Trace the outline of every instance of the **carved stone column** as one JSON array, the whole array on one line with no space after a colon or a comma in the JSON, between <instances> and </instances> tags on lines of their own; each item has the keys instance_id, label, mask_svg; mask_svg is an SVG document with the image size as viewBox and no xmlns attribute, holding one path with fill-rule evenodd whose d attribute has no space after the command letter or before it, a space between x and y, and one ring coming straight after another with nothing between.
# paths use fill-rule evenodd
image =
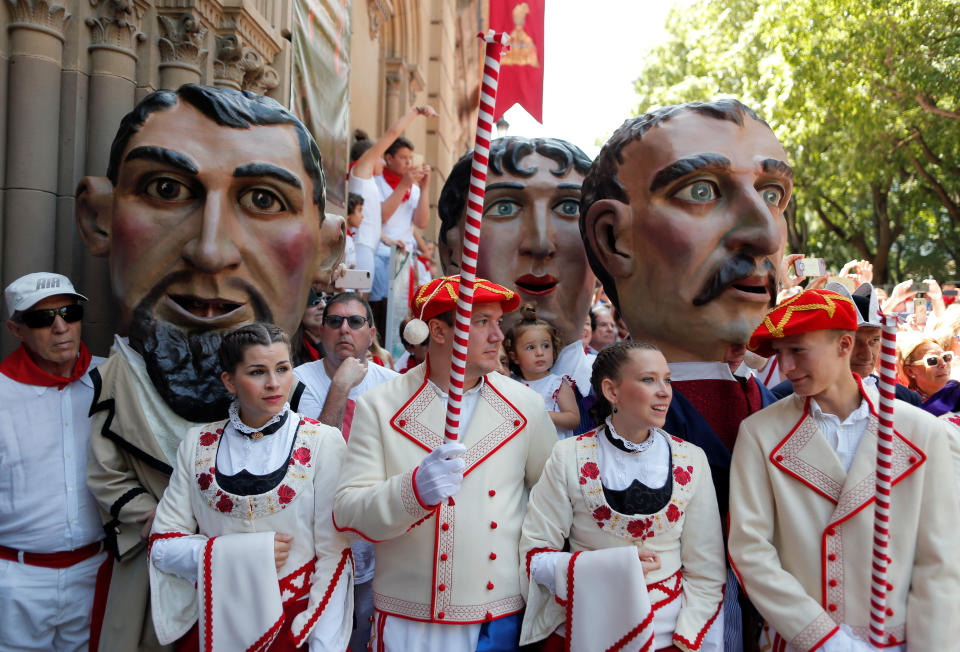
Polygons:
<instances>
[{"instance_id":1,"label":"carved stone column","mask_svg":"<svg viewBox=\"0 0 960 652\"><path fill-rule=\"evenodd\" d=\"M59 155L60 80L65 26L70 17L63 6L40 0L6 0L11 18L9 27L11 57L9 66L7 102L7 127L2 266L3 279L7 284L21 275L32 271L53 270L55 265L56 201Z\"/></svg>"},{"instance_id":2,"label":"carved stone column","mask_svg":"<svg viewBox=\"0 0 960 652\"><path fill-rule=\"evenodd\" d=\"M239 37L234 34L227 34L216 37L216 58L214 62L214 85L241 90L243 79L247 71L244 61L244 49Z\"/></svg>"},{"instance_id":3,"label":"carved stone column","mask_svg":"<svg viewBox=\"0 0 960 652\"><path fill-rule=\"evenodd\" d=\"M85 167L89 174L105 175L108 163L110 146L122 117L132 109L135 103L137 47L144 37L139 28L139 9L132 0L88 0L95 11L85 22L91 33L90 55L91 71L89 85L86 158ZM107 302L92 302L87 308L85 319L91 344L102 350L114 329L113 306ZM109 288L109 273L105 259L85 256L81 281L84 287Z\"/></svg>"},{"instance_id":4,"label":"carved stone column","mask_svg":"<svg viewBox=\"0 0 960 652\"><path fill-rule=\"evenodd\" d=\"M209 52L204 47L207 29L201 26L196 17L189 13L183 13L178 16L158 16L160 35L158 42L161 60L159 66L160 88L175 89L186 83L200 83L203 69Z\"/></svg>"},{"instance_id":5,"label":"carved stone column","mask_svg":"<svg viewBox=\"0 0 960 652\"><path fill-rule=\"evenodd\" d=\"M386 70L385 79L386 83L385 98L385 113L384 128L395 123L399 118L401 114L401 105L403 92L404 78L402 63L395 60L388 59L385 63Z\"/></svg>"}]
</instances>

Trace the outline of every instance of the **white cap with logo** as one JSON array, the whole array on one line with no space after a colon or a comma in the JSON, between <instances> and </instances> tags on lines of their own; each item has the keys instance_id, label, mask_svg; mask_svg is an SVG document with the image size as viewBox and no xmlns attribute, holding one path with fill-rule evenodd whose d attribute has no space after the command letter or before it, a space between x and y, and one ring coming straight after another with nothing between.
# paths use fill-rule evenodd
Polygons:
<instances>
[{"instance_id":1,"label":"white cap with logo","mask_svg":"<svg viewBox=\"0 0 960 652\"><path fill-rule=\"evenodd\" d=\"M72 295L83 301L87 301L87 297L77 292L69 279L63 275L47 272L37 272L22 276L6 287L4 294L8 311L8 316L12 316L15 312L27 310L42 300L52 296L61 295Z\"/></svg>"}]
</instances>

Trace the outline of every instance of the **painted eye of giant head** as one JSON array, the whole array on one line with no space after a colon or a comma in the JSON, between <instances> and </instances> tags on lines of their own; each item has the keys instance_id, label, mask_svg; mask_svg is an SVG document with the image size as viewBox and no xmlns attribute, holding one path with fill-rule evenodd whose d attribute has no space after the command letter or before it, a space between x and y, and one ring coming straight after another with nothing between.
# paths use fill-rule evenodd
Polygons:
<instances>
[{"instance_id":1,"label":"painted eye of giant head","mask_svg":"<svg viewBox=\"0 0 960 652\"><path fill-rule=\"evenodd\" d=\"M709 181L701 180L693 182L677 191L672 197L689 202L704 203L716 200L719 196L719 192L714 183Z\"/></svg>"},{"instance_id":2,"label":"painted eye of giant head","mask_svg":"<svg viewBox=\"0 0 960 652\"><path fill-rule=\"evenodd\" d=\"M145 188L146 194L150 197L165 201L185 201L194 197L193 192L183 183L175 179L167 177L161 177L153 180L148 183Z\"/></svg>"},{"instance_id":3,"label":"painted eye of giant head","mask_svg":"<svg viewBox=\"0 0 960 652\"><path fill-rule=\"evenodd\" d=\"M282 200L272 191L262 188L254 188L244 193L240 198L239 202L243 207L249 210L262 213L278 213L287 210L287 208Z\"/></svg>"}]
</instances>

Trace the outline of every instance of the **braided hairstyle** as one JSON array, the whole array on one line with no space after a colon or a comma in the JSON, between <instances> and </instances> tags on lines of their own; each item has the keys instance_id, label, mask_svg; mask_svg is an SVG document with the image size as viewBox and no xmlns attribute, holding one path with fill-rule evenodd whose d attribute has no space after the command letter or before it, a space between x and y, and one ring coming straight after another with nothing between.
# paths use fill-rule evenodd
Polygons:
<instances>
[{"instance_id":1,"label":"braided hairstyle","mask_svg":"<svg viewBox=\"0 0 960 652\"><path fill-rule=\"evenodd\" d=\"M634 340L624 340L613 344L599 352L594 362L591 378L591 386L597 401L590 410L596 424L601 425L612 412L612 406L602 392L602 380L609 379L619 382L622 369L629 359L631 350L640 350L659 351L658 347L651 343Z\"/></svg>"},{"instance_id":2,"label":"braided hairstyle","mask_svg":"<svg viewBox=\"0 0 960 652\"><path fill-rule=\"evenodd\" d=\"M535 327L545 328L550 336L555 363L561 348L561 344L558 332L555 326L549 322L537 316L535 305L527 302L520 307L519 312L521 318L506 335L503 344L510 360L509 364L511 372L521 378L523 377L519 367L513 360L513 356L516 352L517 343L521 335L528 330Z\"/></svg>"},{"instance_id":3,"label":"braided hairstyle","mask_svg":"<svg viewBox=\"0 0 960 652\"><path fill-rule=\"evenodd\" d=\"M222 340L219 351L219 358L222 369L233 375L237 366L242 362L246 350L254 345L269 346L275 343L283 343L290 349L290 339L286 332L275 324L264 322L254 322L237 328L225 335Z\"/></svg>"}]
</instances>

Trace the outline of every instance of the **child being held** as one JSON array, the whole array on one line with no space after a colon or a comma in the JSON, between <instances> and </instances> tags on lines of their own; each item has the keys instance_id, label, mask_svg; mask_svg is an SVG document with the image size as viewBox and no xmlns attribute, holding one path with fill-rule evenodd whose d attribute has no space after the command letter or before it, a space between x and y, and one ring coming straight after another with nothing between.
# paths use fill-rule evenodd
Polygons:
<instances>
[{"instance_id":1,"label":"child being held","mask_svg":"<svg viewBox=\"0 0 960 652\"><path fill-rule=\"evenodd\" d=\"M571 436L581 421L573 388L573 381L567 376L560 376L550 372L560 347L559 337L556 328L548 322L537 317L533 304L525 304L520 309L521 319L506 336L503 344L509 356L511 370L516 379L538 392L543 398L547 409L561 439Z\"/></svg>"}]
</instances>

